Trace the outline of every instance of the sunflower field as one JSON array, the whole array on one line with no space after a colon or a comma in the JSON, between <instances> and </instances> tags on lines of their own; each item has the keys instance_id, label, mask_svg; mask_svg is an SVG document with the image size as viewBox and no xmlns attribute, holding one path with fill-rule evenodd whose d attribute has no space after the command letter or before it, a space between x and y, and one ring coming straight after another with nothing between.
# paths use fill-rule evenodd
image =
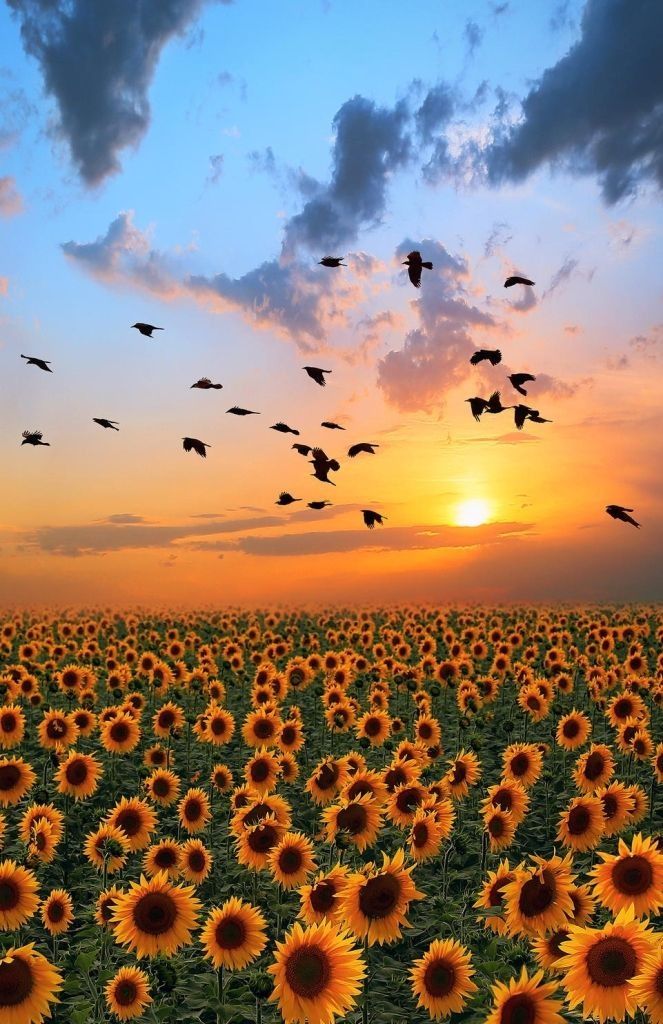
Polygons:
<instances>
[{"instance_id":1,"label":"sunflower field","mask_svg":"<svg viewBox=\"0 0 663 1024\"><path fill-rule=\"evenodd\" d=\"M0 620L0 1024L94 1024L129 1020L210 1024L291 1021L311 1024L449 1021L530 1024L636 1019L663 1024L663 846L660 787L663 782L663 613L657 606L589 607L437 608L406 605L372 610L151 612L86 611L5 613Z\"/></svg>"}]
</instances>

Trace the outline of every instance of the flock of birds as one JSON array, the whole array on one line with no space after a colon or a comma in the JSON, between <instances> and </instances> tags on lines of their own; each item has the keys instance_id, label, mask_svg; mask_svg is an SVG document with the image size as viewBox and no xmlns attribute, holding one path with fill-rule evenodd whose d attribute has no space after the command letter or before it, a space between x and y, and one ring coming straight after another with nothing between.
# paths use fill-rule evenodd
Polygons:
<instances>
[{"instance_id":1,"label":"flock of birds","mask_svg":"<svg viewBox=\"0 0 663 1024\"><path fill-rule=\"evenodd\" d=\"M553 422L541 416L539 410L522 403L503 405L500 391L494 391L488 399L478 396L466 399L475 420L479 421L483 414L495 415L513 409L515 426L520 431L526 422L547 423ZM328 474L339 472L340 464L336 458L330 458L322 448L295 442L291 447L300 455L310 459L309 464L313 466L312 476L320 482L336 486ZM407 266L409 279L414 287L420 288L423 269L433 270L433 262L423 260L419 251L413 250L402 264ZM502 362L501 350L479 349L469 360L473 366L485 361L495 366ZM606 507L607 515L639 528L639 523L629 515L634 509L612 504ZM516 392L527 397L524 385L535 381L536 377L528 373L511 373L507 378ZM187 437L181 438L185 452L194 452L205 459L210 445L197 438ZM354 458L360 454L374 454L379 445L373 442L359 442L350 446L347 453L349 458ZM21 445L50 446L49 442L43 440L43 431L24 430ZM304 366L303 371L319 386L326 387L325 376L333 371L313 366ZM370 530L388 517L371 509L362 509L363 521ZM45 372L53 373L49 360L21 354L21 359ZM189 388L203 390L221 390L224 386L202 376ZM148 323L138 322L131 326L145 337L153 339L153 332L165 329ZM514 274L506 279L503 287L508 288L518 285L529 287L534 285L533 280ZM344 257L324 256L318 264L331 269L347 266L343 261ZM299 436L300 431L280 421L269 427L277 432ZM93 417L93 421L103 428L119 431L119 422L102 417ZM286 506L302 500L283 490L274 504ZM233 406L225 412L239 417L259 415L258 411ZM306 503L308 508L321 510L333 503L326 500L313 500ZM346 430L340 424L330 421L321 421L321 427L331 430Z\"/></svg>"}]
</instances>

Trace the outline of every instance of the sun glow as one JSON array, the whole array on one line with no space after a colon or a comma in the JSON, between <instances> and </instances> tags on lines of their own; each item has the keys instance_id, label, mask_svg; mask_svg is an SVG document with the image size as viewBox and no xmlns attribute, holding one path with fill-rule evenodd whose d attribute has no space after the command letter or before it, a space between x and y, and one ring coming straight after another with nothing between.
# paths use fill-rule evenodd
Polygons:
<instances>
[{"instance_id":1,"label":"sun glow","mask_svg":"<svg viewBox=\"0 0 663 1024\"><path fill-rule=\"evenodd\" d=\"M456 506L455 513L456 524L460 526L469 527L475 527L483 524L489 521L491 512L491 508L489 502L481 498L473 498L461 502Z\"/></svg>"}]
</instances>

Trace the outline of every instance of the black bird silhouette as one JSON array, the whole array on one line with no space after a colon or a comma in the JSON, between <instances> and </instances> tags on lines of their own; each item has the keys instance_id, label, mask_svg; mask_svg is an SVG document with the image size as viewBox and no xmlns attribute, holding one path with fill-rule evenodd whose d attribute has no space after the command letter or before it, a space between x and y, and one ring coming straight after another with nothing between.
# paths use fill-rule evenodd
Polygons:
<instances>
[{"instance_id":1,"label":"black bird silhouette","mask_svg":"<svg viewBox=\"0 0 663 1024\"><path fill-rule=\"evenodd\" d=\"M42 441L43 433L42 431L35 431L25 430L21 433L24 439L21 443L21 446L27 444L35 446L50 446L50 443Z\"/></svg>"},{"instance_id":2,"label":"black bird silhouette","mask_svg":"<svg viewBox=\"0 0 663 1024\"><path fill-rule=\"evenodd\" d=\"M297 501L301 501L303 499L296 498L287 492L281 492L278 499L275 503L278 505L285 506Z\"/></svg>"},{"instance_id":3,"label":"black bird silhouette","mask_svg":"<svg viewBox=\"0 0 663 1024\"><path fill-rule=\"evenodd\" d=\"M344 430L347 429L334 422L328 421L322 421L321 426L329 429Z\"/></svg>"},{"instance_id":4,"label":"black bird silhouette","mask_svg":"<svg viewBox=\"0 0 663 1024\"><path fill-rule=\"evenodd\" d=\"M307 507L312 508L310 509L320 510L326 507L331 505L332 503L328 501L312 501L307 503Z\"/></svg>"},{"instance_id":5,"label":"black bird silhouette","mask_svg":"<svg viewBox=\"0 0 663 1024\"><path fill-rule=\"evenodd\" d=\"M504 287L507 288L514 286L516 284L520 284L529 286L533 286L536 282L521 276L516 275L512 276L508 276L504 284Z\"/></svg>"},{"instance_id":6,"label":"black bird silhouette","mask_svg":"<svg viewBox=\"0 0 663 1024\"><path fill-rule=\"evenodd\" d=\"M532 414L531 412L529 417L532 422L539 423L550 423L553 421L542 417L536 409Z\"/></svg>"},{"instance_id":7,"label":"black bird silhouette","mask_svg":"<svg viewBox=\"0 0 663 1024\"><path fill-rule=\"evenodd\" d=\"M44 371L49 372L53 372L50 368L50 362L37 357L29 357L21 354L21 358L26 359L26 365L32 365L36 366Z\"/></svg>"},{"instance_id":8,"label":"black bird silhouette","mask_svg":"<svg viewBox=\"0 0 663 1024\"><path fill-rule=\"evenodd\" d=\"M342 262L345 256L338 257L324 256L319 262L319 264L329 268L335 268L341 266L347 266Z\"/></svg>"},{"instance_id":9,"label":"black bird silhouette","mask_svg":"<svg viewBox=\"0 0 663 1024\"><path fill-rule=\"evenodd\" d=\"M420 252L415 250L409 253L407 258L402 265L408 265L408 275L411 282L418 289L421 283L422 268L433 270L433 263L429 261L422 261Z\"/></svg>"},{"instance_id":10,"label":"black bird silhouette","mask_svg":"<svg viewBox=\"0 0 663 1024\"><path fill-rule=\"evenodd\" d=\"M269 428L282 433L290 433L295 435L299 435L300 431L296 429L292 428L286 424L282 422L278 422Z\"/></svg>"},{"instance_id":11,"label":"black bird silhouette","mask_svg":"<svg viewBox=\"0 0 663 1024\"><path fill-rule=\"evenodd\" d=\"M328 479L328 475L329 471L336 472L340 469L340 465L337 460L329 458L323 450L319 448L314 448L312 452L313 458L309 463L314 466L314 471L313 476L322 482L329 483L335 486L332 481Z\"/></svg>"},{"instance_id":12,"label":"black bird silhouette","mask_svg":"<svg viewBox=\"0 0 663 1024\"><path fill-rule=\"evenodd\" d=\"M479 421L482 414L487 409L488 403L485 399L477 396L464 400L470 404L472 414L476 421Z\"/></svg>"},{"instance_id":13,"label":"black bird silhouette","mask_svg":"<svg viewBox=\"0 0 663 1024\"><path fill-rule=\"evenodd\" d=\"M514 419L515 425L518 430L522 430L524 425L527 420L532 418L533 415L538 415L538 411L531 408L523 404L514 405Z\"/></svg>"},{"instance_id":14,"label":"black bird silhouette","mask_svg":"<svg viewBox=\"0 0 663 1024\"><path fill-rule=\"evenodd\" d=\"M197 439L189 437L182 437L184 452L194 451L203 458L206 458L206 448L211 446Z\"/></svg>"},{"instance_id":15,"label":"black bird silhouette","mask_svg":"<svg viewBox=\"0 0 663 1024\"><path fill-rule=\"evenodd\" d=\"M260 413L239 407L234 406L226 411L227 413L242 416L257 414Z\"/></svg>"},{"instance_id":16,"label":"black bird silhouette","mask_svg":"<svg viewBox=\"0 0 663 1024\"><path fill-rule=\"evenodd\" d=\"M131 326L137 329L142 335L152 339L154 329L155 330L163 330L163 328L152 325L146 323L138 322Z\"/></svg>"},{"instance_id":17,"label":"black bird silhouette","mask_svg":"<svg viewBox=\"0 0 663 1024\"><path fill-rule=\"evenodd\" d=\"M494 366L500 363L502 358L501 350L495 350L481 349L474 353L474 355L470 358L470 362L472 365L476 365L485 360L487 360Z\"/></svg>"},{"instance_id":18,"label":"black bird silhouette","mask_svg":"<svg viewBox=\"0 0 663 1024\"><path fill-rule=\"evenodd\" d=\"M222 389L223 385L219 383L213 384L210 379L206 377L201 377L198 381L191 385L191 389L195 388L203 390L215 389L217 390Z\"/></svg>"},{"instance_id":19,"label":"black bird silhouette","mask_svg":"<svg viewBox=\"0 0 663 1024\"><path fill-rule=\"evenodd\" d=\"M490 397L486 405L485 412L493 414L497 414L502 412L509 408L502 405L499 391L494 391Z\"/></svg>"},{"instance_id":20,"label":"black bird silhouette","mask_svg":"<svg viewBox=\"0 0 663 1024\"><path fill-rule=\"evenodd\" d=\"M351 459L355 457L360 453L375 454L374 448L380 447L375 443L358 443L351 446L348 451L348 455Z\"/></svg>"},{"instance_id":21,"label":"black bird silhouette","mask_svg":"<svg viewBox=\"0 0 663 1024\"><path fill-rule=\"evenodd\" d=\"M508 375L508 379L514 388L522 395L527 395L527 392L522 385L528 382L532 382L536 380L535 376L525 373L516 373Z\"/></svg>"},{"instance_id":22,"label":"black bird silhouette","mask_svg":"<svg viewBox=\"0 0 663 1024\"><path fill-rule=\"evenodd\" d=\"M312 446L307 445L302 443L294 443L292 446L293 449L297 451L300 455L305 456L309 455L312 450L313 450Z\"/></svg>"},{"instance_id":23,"label":"black bird silhouette","mask_svg":"<svg viewBox=\"0 0 663 1024\"><path fill-rule=\"evenodd\" d=\"M605 512L614 519L629 523L635 527L640 529L640 524L627 513L635 511L634 509L612 504L606 507Z\"/></svg>"},{"instance_id":24,"label":"black bird silhouette","mask_svg":"<svg viewBox=\"0 0 663 1024\"><path fill-rule=\"evenodd\" d=\"M307 372L308 376L321 386L327 385L324 378L324 374L328 374L332 372L331 370L325 370L317 367L305 366L302 368Z\"/></svg>"},{"instance_id":25,"label":"black bird silhouette","mask_svg":"<svg viewBox=\"0 0 663 1024\"><path fill-rule=\"evenodd\" d=\"M98 424L104 428L119 431L118 421L111 421L105 418L99 418L93 417L93 421Z\"/></svg>"},{"instance_id":26,"label":"black bird silhouette","mask_svg":"<svg viewBox=\"0 0 663 1024\"><path fill-rule=\"evenodd\" d=\"M364 509L366 510L361 510L365 524L369 529L373 529L377 521L381 526L387 517L372 510Z\"/></svg>"}]
</instances>

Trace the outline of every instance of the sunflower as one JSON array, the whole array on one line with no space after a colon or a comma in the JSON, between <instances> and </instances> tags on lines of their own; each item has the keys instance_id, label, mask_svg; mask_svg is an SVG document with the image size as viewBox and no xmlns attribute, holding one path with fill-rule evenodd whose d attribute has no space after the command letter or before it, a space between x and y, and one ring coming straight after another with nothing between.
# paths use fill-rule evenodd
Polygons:
<instances>
[{"instance_id":1,"label":"sunflower","mask_svg":"<svg viewBox=\"0 0 663 1024\"><path fill-rule=\"evenodd\" d=\"M339 922L342 911L342 906L340 898L346 886L349 873L349 869L343 865L338 864L326 872L321 872L312 883L301 886L299 890L300 902L300 909L298 916L310 925L326 920Z\"/></svg>"},{"instance_id":2,"label":"sunflower","mask_svg":"<svg viewBox=\"0 0 663 1024\"><path fill-rule=\"evenodd\" d=\"M181 845L179 849L179 868L184 879L197 885L203 882L211 872L213 858L211 854L199 839L190 839Z\"/></svg>"},{"instance_id":3,"label":"sunflower","mask_svg":"<svg viewBox=\"0 0 663 1024\"><path fill-rule=\"evenodd\" d=\"M568 807L560 816L557 837L558 841L576 852L584 852L594 849L600 841L604 831L605 821L602 802L598 797L586 795L572 799Z\"/></svg>"},{"instance_id":4,"label":"sunflower","mask_svg":"<svg viewBox=\"0 0 663 1024\"><path fill-rule=\"evenodd\" d=\"M275 714L261 709L250 713L247 717L242 729L242 734L247 745L255 748L272 747L276 745L281 727L280 718Z\"/></svg>"},{"instance_id":5,"label":"sunflower","mask_svg":"<svg viewBox=\"0 0 663 1024\"><path fill-rule=\"evenodd\" d=\"M436 1019L461 1011L472 994L477 991L477 987L471 980L474 971L471 965L471 956L468 950L454 939L433 940L423 956L415 961L409 972L413 994L418 1000L417 1006L425 1009L431 1018Z\"/></svg>"},{"instance_id":6,"label":"sunflower","mask_svg":"<svg viewBox=\"0 0 663 1024\"><path fill-rule=\"evenodd\" d=\"M248 785L261 794L268 793L276 787L278 779L279 763L275 756L265 749L261 749L247 762L244 768L244 776Z\"/></svg>"},{"instance_id":7,"label":"sunflower","mask_svg":"<svg viewBox=\"0 0 663 1024\"><path fill-rule=\"evenodd\" d=\"M571 886L570 893L573 906L572 913L568 915L570 922L575 925L584 925L591 919L595 912L597 901L588 884L579 885L575 884Z\"/></svg>"},{"instance_id":8,"label":"sunflower","mask_svg":"<svg viewBox=\"0 0 663 1024\"><path fill-rule=\"evenodd\" d=\"M166 838L149 847L145 852L143 860L143 869L148 876L152 877L164 870L172 880L179 878L180 872L180 844L174 840Z\"/></svg>"},{"instance_id":9,"label":"sunflower","mask_svg":"<svg viewBox=\"0 0 663 1024\"><path fill-rule=\"evenodd\" d=\"M358 739L367 738L371 746L381 746L390 734L390 718L386 711L376 707L370 711L365 712L357 721L356 726L356 734Z\"/></svg>"},{"instance_id":10,"label":"sunflower","mask_svg":"<svg viewBox=\"0 0 663 1024\"><path fill-rule=\"evenodd\" d=\"M31 870L19 865L13 860L2 860L0 864L0 931L14 930L32 917L38 906L38 885L35 876Z\"/></svg>"},{"instance_id":11,"label":"sunflower","mask_svg":"<svg viewBox=\"0 0 663 1024\"><path fill-rule=\"evenodd\" d=\"M527 713L532 721L539 722L549 714L549 705L548 701L544 699L537 684L532 683L522 687L519 692L517 701L522 710Z\"/></svg>"},{"instance_id":12,"label":"sunflower","mask_svg":"<svg viewBox=\"0 0 663 1024\"><path fill-rule=\"evenodd\" d=\"M101 928L107 928L111 922L113 910L117 897L124 891L116 885L107 888L100 893L96 900L94 920Z\"/></svg>"},{"instance_id":13,"label":"sunflower","mask_svg":"<svg viewBox=\"0 0 663 1024\"><path fill-rule=\"evenodd\" d=\"M609 747L603 744L592 744L589 750L579 757L573 772L573 777L577 787L584 792L594 792L598 789L605 787L609 782L614 772L614 757Z\"/></svg>"},{"instance_id":14,"label":"sunflower","mask_svg":"<svg viewBox=\"0 0 663 1024\"><path fill-rule=\"evenodd\" d=\"M511 978L507 985L499 981L492 985L493 1003L492 1011L486 1019L485 1024L564 1024L564 1019L559 1012L562 1007L562 1001L552 998L558 987L557 982L543 983L543 970L529 978L526 968L523 967L519 979Z\"/></svg>"},{"instance_id":15,"label":"sunflower","mask_svg":"<svg viewBox=\"0 0 663 1024\"><path fill-rule=\"evenodd\" d=\"M295 781L299 774L299 766L294 755L286 751L277 756L281 778L284 783L291 783Z\"/></svg>"},{"instance_id":16,"label":"sunflower","mask_svg":"<svg viewBox=\"0 0 663 1024\"><path fill-rule=\"evenodd\" d=\"M150 768L172 767L174 762L174 755L172 749L168 749L159 744L154 744L146 749L143 757L143 761L146 766Z\"/></svg>"},{"instance_id":17,"label":"sunflower","mask_svg":"<svg viewBox=\"0 0 663 1024\"><path fill-rule=\"evenodd\" d=\"M599 851L603 863L595 866L592 871L594 890L601 903L615 913L633 904L635 917L640 918L647 914L657 914L663 906L663 854L652 839L639 834L633 837L630 849L624 840L619 840L617 856Z\"/></svg>"},{"instance_id":18,"label":"sunflower","mask_svg":"<svg viewBox=\"0 0 663 1024\"><path fill-rule=\"evenodd\" d=\"M22 741L25 731L25 718L22 709L17 705L4 705L0 710L0 748L10 749L16 746Z\"/></svg>"},{"instance_id":19,"label":"sunflower","mask_svg":"<svg viewBox=\"0 0 663 1024\"><path fill-rule=\"evenodd\" d=\"M365 965L349 934L338 930L332 923L326 921L304 929L299 923L295 923L282 942L276 942L275 962L267 969L274 977L274 988L270 1000L278 1003L284 1021L312 1024L332 1024L336 1016L345 1016L355 1005L365 973Z\"/></svg>"},{"instance_id":20,"label":"sunflower","mask_svg":"<svg viewBox=\"0 0 663 1024\"><path fill-rule=\"evenodd\" d=\"M340 804L327 807L323 813L327 842L333 843L339 833L343 833L351 844L361 852L375 843L382 824L382 816L378 803L367 793L351 798L343 798Z\"/></svg>"},{"instance_id":21,"label":"sunflower","mask_svg":"<svg viewBox=\"0 0 663 1024\"><path fill-rule=\"evenodd\" d=\"M435 717L429 715L422 715L415 721L414 730L416 740L423 742L427 746L432 746L441 744L441 729L439 723Z\"/></svg>"},{"instance_id":22,"label":"sunflower","mask_svg":"<svg viewBox=\"0 0 663 1024\"><path fill-rule=\"evenodd\" d=\"M524 819L529 809L530 799L525 790L518 782L503 782L488 789L487 795L483 802L483 813L489 806L504 811L509 811L516 828Z\"/></svg>"},{"instance_id":23,"label":"sunflower","mask_svg":"<svg viewBox=\"0 0 663 1024\"><path fill-rule=\"evenodd\" d=\"M101 825L97 830L88 834L84 846L84 852L87 858L98 870L103 871L105 866L106 873L111 874L121 869L125 864L130 848L129 841L125 832L121 829L107 823Z\"/></svg>"},{"instance_id":24,"label":"sunflower","mask_svg":"<svg viewBox=\"0 0 663 1024\"><path fill-rule=\"evenodd\" d=\"M150 836L157 826L157 818L155 813L147 803L140 798L132 797L128 798L122 797L107 815L106 820L109 825L122 830L128 841L129 850L133 852L145 849L150 844Z\"/></svg>"},{"instance_id":25,"label":"sunflower","mask_svg":"<svg viewBox=\"0 0 663 1024\"><path fill-rule=\"evenodd\" d=\"M491 853L498 853L507 848L512 844L515 836L516 826L510 811L504 811L499 808L489 807L483 812L484 822L484 833L488 836Z\"/></svg>"},{"instance_id":26,"label":"sunflower","mask_svg":"<svg viewBox=\"0 0 663 1024\"><path fill-rule=\"evenodd\" d=\"M655 779L659 784L663 784L663 741L657 745L651 760Z\"/></svg>"},{"instance_id":27,"label":"sunflower","mask_svg":"<svg viewBox=\"0 0 663 1024\"><path fill-rule=\"evenodd\" d=\"M583 713L574 709L559 719L556 732L556 743L565 750L573 751L583 745L587 740L592 730L591 720Z\"/></svg>"},{"instance_id":28,"label":"sunflower","mask_svg":"<svg viewBox=\"0 0 663 1024\"><path fill-rule=\"evenodd\" d=\"M46 817L33 819L27 844L29 857L49 864L54 858L58 841L52 824Z\"/></svg>"},{"instance_id":29,"label":"sunflower","mask_svg":"<svg viewBox=\"0 0 663 1024\"><path fill-rule=\"evenodd\" d=\"M259 956L267 942L266 921L260 910L233 896L220 907L210 913L203 927L200 937L205 957L211 961L216 969L223 967L231 970L244 968Z\"/></svg>"},{"instance_id":30,"label":"sunflower","mask_svg":"<svg viewBox=\"0 0 663 1024\"><path fill-rule=\"evenodd\" d=\"M342 919L357 937L365 939L369 944L391 942L401 937L401 927L407 925L407 914L410 902L424 898L425 894L418 891L410 876L415 866L403 868L404 853L402 848L390 859L383 852L383 863L381 867L371 864L367 865L362 872L353 873L348 879L347 885L340 898Z\"/></svg>"},{"instance_id":31,"label":"sunflower","mask_svg":"<svg viewBox=\"0 0 663 1024\"><path fill-rule=\"evenodd\" d=\"M194 895L194 888L171 884L165 871L149 880L142 874L139 882L132 882L129 890L118 897L113 912L112 925L117 943L128 947L139 958L159 955L172 956L183 946L190 942L192 931L196 928L200 902Z\"/></svg>"},{"instance_id":32,"label":"sunflower","mask_svg":"<svg viewBox=\"0 0 663 1024\"><path fill-rule=\"evenodd\" d=\"M194 834L205 829L212 816L208 797L201 788L190 788L178 803L178 815L181 826L190 834Z\"/></svg>"},{"instance_id":33,"label":"sunflower","mask_svg":"<svg viewBox=\"0 0 663 1024\"><path fill-rule=\"evenodd\" d=\"M534 937L531 941L532 950L539 966L551 972L560 973L558 964L563 954L561 950L561 944L567 940L569 936L568 928L561 928L546 935Z\"/></svg>"},{"instance_id":34,"label":"sunflower","mask_svg":"<svg viewBox=\"0 0 663 1024\"><path fill-rule=\"evenodd\" d=\"M288 802L276 794L267 794L260 796L251 791L247 803L236 812L231 823L231 829L236 836L240 836L244 830L263 821L267 817L272 816L286 831L291 825L291 811Z\"/></svg>"},{"instance_id":35,"label":"sunflower","mask_svg":"<svg viewBox=\"0 0 663 1024\"><path fill-rule=\"evenodd\" d=\"M140 737L140 729L135 719L127 713L120 713L114 718L103 722L100 727L100 738L104 749L110 753L122 754L131 753L138 744Z\"/></svg>"},{"instance_id":36,"label":"sunflower","mask_svg":"<svg viewBox=\"0 0 663 1024\"><path fill-rule=\"evenodd\" d=\"M518 782L526 790L530 789L537 781L542 771L542 754L536 744L529 744L513 743L503 752L503 778L510 782Z\"/></svg>"},{"instance_id":37,"label":"sunflower","mask_svg":"<svg viewBox=\"0 0 663 1024\"><path fill-rule=\"evenodd\" d=\"M541 857L533 857L534 866L526 869L517 868L515 879L504 887L505 918L508 931L512 936L519 935L540 934L546 931L565 926L573 911L573 905L569 892L572 882L571 867L571 854L562 859L556 856L547 860Z\"/></svg>"},{"instance_id":38,"label":"sunflower","mask_svg":"<svg viewBox=\"0 0 663 1024\"><path fill-rule=\"evenodd\" d=\"M348 774L347 766L343 761L332 758L327 758L318 764L310 778L306 782L305 788L316 804L323 805L330 803L343 788L347 782Z\"/></svg>"},{"instance_id":39,"label":"sunflower","mask_svg":"<svg viewBox=\"0 0 663 1024\"><path fill-rule=\"evenodd\" d=\"M141 1016L144 1010L153 1000L149 993L150 981L146 973L137 967L126 966L119 969L116 973L108 982L105 987L106 1004L109 1011L120 1020L126 1020Z\"/></svg>"},{"instance_id":40,"label":"sunflower","mask_svg":"<svg viewBox=\"0 0 663 1024\"><path fill-rule=\"evenodd\" d=\"M461 750L453 761L447 762L451 765L445 777L449 795L456 800L461 800L469 794L469 788L477 783L481 775L481 769L479 761L475 754L470 751Z\"/></svg>"},{"instance_id":41,"label":"sunflower","mask_svg":"<svg viewBox=\"0 0 663 1024\"><path fill-rule=\"evenodd\" d=\"M231 769L225 764L219 763L213 766L210 778L210 780L218 793L225 793L233 787L233 775Z\"/></svg>"},{"instance_id":42,"label":"sunflower","mask_svg":"<svg viewBox=\"0 0 663 1024\"><path fill-rule=\"evenodd\" d=\"M153 733L159 738L166 738L181 730L185 723L185 718L182 709L176 704L172 702L167 702L157 711L153 717Z\"/></svg>"},{"instance_id":43,"label":"sunflower","mask_svg":"<svg viewBox=\"0 0 663 1024\"><path fill-rule=\"evenodd\" d=\"M17 804L31 788L36 780L36 775L31 766L20 757L0 758L0 806L7 806Z\"/></svg>"},{"instance_id":44,"label":"sunflower","mask_svg":"<svg viewBox=\"0 0 663 1024\"><path fill-rule=\"evenodd\" d=\"M80 737L86 737L92 734L96 725L96 715L88 709L82 707L73 711L72 715L75 723L78 728Z\"/></svg>"},{"instance_id":45,"label":"sunflower","mask_svg":"<svg viewBox=\"0 0 663 1024\"><path fill-rule=\"evenodd\" d=\"M419 778L421 771L419 764L413 761L394 760L390 766L383 771L382 778L388 793L393 793L399 786L412 783Z\"/></svg>"},{"instance_id":46,"label":"sunflower","mask_svg":"<svg viewBox=\"0 0 663 1024\"><path fill-rule=\"evenodd\" d=\"M73 796L76 801L87 798L96 792L103 770L99 761L90 755L71 751L65 760L60 765L55 775L55 779L58 783L58 792Z\"/></svg>"},{"instance_id":47,"label":"sunflower","mask_svg":"<svg viewBox=\"0 0 663 1024\"><path fill-rule=\"evenodd\" d=\"M613 696L606 710L606 714L611 725L616 728L630 718L639 721L646 720L647 714L646 707L641 697L636 693L624 691Z\"/></svg>"},{"instance_id":48,"label":"sunflower","mask_svg":"<svg viewBox=\"0 0 663 1024\"><path fill-rule=\"evenodd\" d=\"M277 744L282 751L287 752L296 753L304 745L305 741L300 720L291 718L283 722L278 737Z\"/></svg>"},{"instance_id":49,"label":"sunflower","mask_svg":"<svg viewBox=\"0 0 663 1024\"><path fill-rule=\"evenodd\" d=\"M582 1003L584 1017L598 1017L601 1024L609 1018L620 1021L627 1015L633 1016L637 1003L637 997L633 987L629 983L641 973L649 956L655 949L655 935L642 923L634 919L633 907L621 910L613 922L607 922L601 930L570 925L570 938L561 945L563 956L558 963L564 973L563 984L567 993L567 1000L571 1009Z\"/></svg>"},{"instance_id":50,"label":"sunflower","mask_svg":"<svg viewBox=\"0 0 663 1024\"><path fill-rule=\"evenodd\" d=\"M659 946L658 951L649 954L646 958L639 974L632 979L629 983L637 1006L646 1010L652 1024L663 1024L663 946Z\"/></svg>"},{"instance_id":51,"label":"sunflower","mask_svg":"<svg viewBox=\"0 0 663 1024\"><path fill-rule=\"evenodd\" d=\"M71 895L63 889L53 889L41 904L41 917L44 927L52 936L66 932L74 918L72 900Z\"/></svg>"},{"instance_id":52,"label":"sunflower","mask_svg":"<svg viewBox=\"0 0 663 1024\"><path fill-rule=\"evenodd\" d=\"M595 796L601 800L605 819L604 836L611 836L623 830L629 822L629 812L632 806L632 799L626 786L620 782L613 782L608 786L597 790Z\"/></svg>"},{"instance_id":53,"label":"sunflower","mask_svg":"<svg viewBox=\"0 0 663 1024\"><path fill-rule=\"evenodd\" d=\"M45 714L38 728L38 734L40 745L46 749L54 750L59 746L67 747L73 745L78 737L78 729L71 715L55 710L49 710Z\"/></svg>"},{"instance_id":54,"label":"sunflower","mask_svg":"<svg viewBox=\"0 0 663 1024\"><path fill-rule=\"evenodd\" d=\"M305 883L307 876L317 869L312 842L299 832L287 832L269 854L268 863L274 880L286 889L298 888Z\"/></svg>"},{"instance_id":55,"label":"sunflower","mask_svg":"<svg viewBox=\"0 0 663 1024\"><path fill-rule=\"evenodd\" d=\"M270 853L278 845L287 829L278 823L273 815L269 815L260 822L245 829L238 839L237 846L237 858L239 863L255 871L261 870L267 867Z\"/></svg>"},{"instance_id":56,"label":"sunflower","mask_svg":"<svg viewBox=\"0 0 663 1024\"><path fill-rule=\"evenodd\" d=\"M219 746L229 742L233 735L235 730L235 722L231 713L227 710L217 706L213 706L209 714L205 738L215 746Z\"/></svg>"},{"instance_id":57,"label":"sunflower","mask_svg":"<svg viewBox=\"0 0 663 1024\"><path fill-rule=\"evenodd\" d=\"M631 801L631 805L628 812L628 818L627 823L629 826L640 822L646 815L649 804L648 798L642 787L636 784L626 786L626 793Z\"/></svg>"},{"instance_id":58,"label":"sunflower","mask_svg":"<svg viewBox=\"0 0 663 1024\"><path fill-rule=\"evenodd\" d=\"M173 771L166 769L156 768L144 782L148 798L162 806L167 806L173 803L178 799L180 790L180 781L177 775Z\"/></svg>"},{"instance_id":59,"label":"sunflower","mask_svg":"<svg viewBox=\"0 0 663 1024\"><path fill-rule=\"evenodd\" d=\"M63 983L60 971L34 949L34 942L21 947L8 949L1 954L0 965L0 1018L7 1024L42 1024L44 1018L50 1016L50 1005L58 1001L57 994Z\"/></svg>"}]
</instances>

